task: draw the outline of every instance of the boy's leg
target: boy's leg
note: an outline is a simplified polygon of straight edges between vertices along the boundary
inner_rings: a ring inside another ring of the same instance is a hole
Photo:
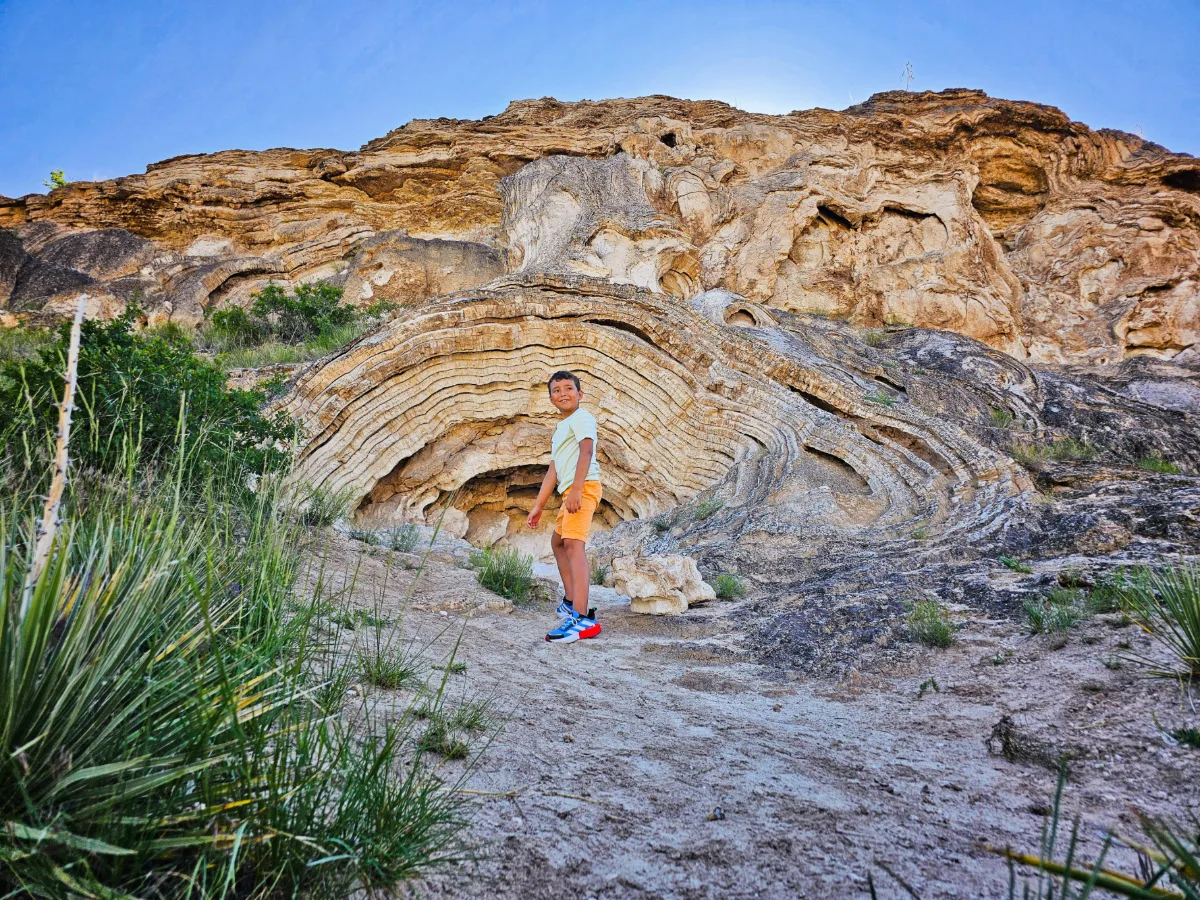
[[[556,531],[551,534],[551,546],[564,587],[567,605],[572,605],[573,589],[571,578],[571,572],[566,545],[560,533]]]
[[[564,574],[564,585],[569,584],[566,595],[571,599],[573,607],[577,614],[587,616],[589,609],[590,571],[587,560],[584,540],[562,539],[568,572]]]

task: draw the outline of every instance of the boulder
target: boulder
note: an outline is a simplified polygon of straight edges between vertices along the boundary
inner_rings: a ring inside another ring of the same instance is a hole
[[[631,598],[630,608],[633,612],[654,615],[668,615],[684,613],[691,605],[714,599],[716,595],[712,587],[703,581],[695,562],[691,557],[679,555],[629,556],[613,558],[611,565],[611,573],[615,589]]]

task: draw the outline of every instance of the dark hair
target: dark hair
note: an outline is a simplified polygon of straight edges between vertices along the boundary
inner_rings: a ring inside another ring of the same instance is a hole
[[[557,381],[570,380],[574,382],[577,390],[581,390],[581,386],[579,378],[573,373],[565,370],[560,370],[551,375],[547,383],[548,392],[552,389],[552,385]]]

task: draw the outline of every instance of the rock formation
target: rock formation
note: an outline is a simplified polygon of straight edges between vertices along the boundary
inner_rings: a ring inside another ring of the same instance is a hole
[[[1200,325],[1200,163],[1128,134],[1091,130],[1049,107],[993,99],[975,90],[934,93],[890,92],[840,112],[817,109],[776,116],[745,113],[721,103],[654,97],[596,102],[522,101],[482,121],[417,120],[354,152],[277,150],[180,157],[151,166],[144,175],[67,187],[0,203],[0,300],[10,312],[55,311],[85,287],[102,315],[137,294],[156,317],[194,321],[216,302],[242,302],[268,280],[339,279],[357,303],[380,297],[410,302],[483,283],[502,273],[583,274],[685,299],[718,287],[772,308],[823,313],[864,325],[897,322],[957,331],[1024,359],[1116,363],[1129,356],[1193,357]]]
[[[353,493],[362,524],[432,523],[479,546],[505,544],[544,554],[546,540],[523,527],[547,461],[554,415],[544,378],[559,367],[576,371],[603,432],[598,452],[606,486],[593,553],[635,582],[639,557],[694,557],[704,574],[739,573],[752,590],[730,615],[743,616],[760,660],[815,669],[851,664],[863,646],[891,648],[907,602],[927,594],[1011,614],[1027,586],[998,589],[991,573],[999,554],[1071,556],[1080,566],[1143,562],[1200,548],[1200,492],[1195,477],[1137,469],[1148,458],[1200,471],[1200,163],[1129,135],[1092,131],[1045,107],[950,90],[939,94],[887,93],[848,110],[754,116],[719,103],[653,98],[596,102],[523,101],[481,122],[415,121],[354,153],[280,150],[178,158],[136,175],[0,204],[0,299],[11,313],[47,316],[86,289],[101,316],[138,294],[154,318],[197,319],[215,304],[240,303],[267,280],[333,279],[356,304],[388,299],[402,307],[383,325],[295,377],[280,405],[306,429],[294,477],[316,487]],[[659,593],[638,598],[669,612],[692,598]]]

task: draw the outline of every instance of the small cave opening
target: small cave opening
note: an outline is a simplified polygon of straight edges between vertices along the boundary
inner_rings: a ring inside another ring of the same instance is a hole
[[[548,538],[553,529],[562,501],[556,490],[551,496],[537,529],[529,529],[525,522],[536,500],[547,467],[541,465],[521,465],[485,472],[468,480],[454,492],[443,491],[426,510],[426,519],[435,521],[449,502],[457,513],[451,516],[453,530],[476,547],[512,547],[537,559],[550,558]],[[626,518],[609,499],[602,499],[593,521],[592,534],[610,530]]]
[[[740,327],[753,328],[758,326],[757,321],[751,313],[744,309],[734,309],[727,314],[724,319],[725,323],[732,326]]]
[[[677,138],[675,132],[669,132],[659,137],[662,143],[668,147],[675,148],[677,144]]]
[[[1164,175],[1161,182],[1168,187],[1193,193],[1200,193],[1200,170],[1194,169],[1184,169]]]

